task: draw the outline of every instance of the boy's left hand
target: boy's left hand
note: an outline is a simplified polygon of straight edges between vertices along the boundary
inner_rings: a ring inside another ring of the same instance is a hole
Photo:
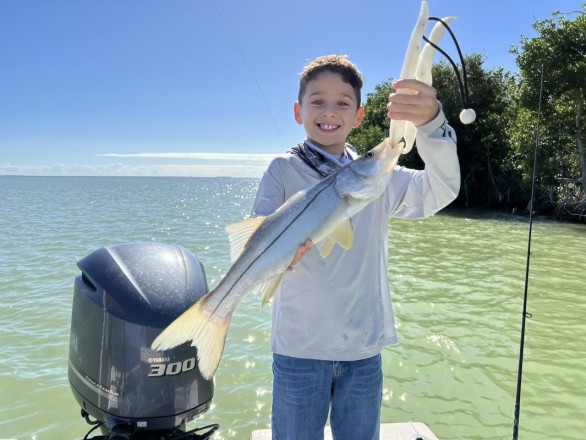
[[[313,246],[313,242],[309,239],[299,246],[293,259],[290,265],[288,266],[287,271],[292,271],[294,267],[312,247]]]
[[[389,101],[387,105],[388,116],[392,119],[410,121],[416,126],[423,125],[435,118],[439,111],[440,106],[436,96],[436,90],[432,87],[420,81],[412,79],[401,79],[393,82],[392,85],[397,92],[389,95]]]

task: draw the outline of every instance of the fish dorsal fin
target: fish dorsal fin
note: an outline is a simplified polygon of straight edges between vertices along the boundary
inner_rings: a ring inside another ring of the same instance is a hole
[[[282,279],[285,272],[277,275],[271,278],[261,285],[258,291],[262,296],[261,306],[265,305],[270,301]]]
[[[251,236],[260,226],[264,221],[266,217],[253,217],[241,222],[229,225],[225,229],[228,235],[231,251],[231,261],[234,262],[243,252]]]
[[[341,247],[346,250],[352,246],[354,236],[353,227],[350,219],[346,219],[339,223],[331,233],[315,245],[323,258],[327,257],[337,242]]]

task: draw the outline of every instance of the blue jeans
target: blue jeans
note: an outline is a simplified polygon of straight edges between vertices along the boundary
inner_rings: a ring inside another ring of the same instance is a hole
[[[382,395],[382,374],[380,354],[367,359],[355,361],[326,361],[296,358],[273,354],[273,376],[272,433],[273,440],[322,440],[329,409],[331,403],[330,423],[334,440],[379,440],[380,414]]]

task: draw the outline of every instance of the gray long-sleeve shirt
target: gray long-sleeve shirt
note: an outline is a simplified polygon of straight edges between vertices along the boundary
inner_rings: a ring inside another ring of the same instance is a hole
[[[425,170],[417,171],[398,166],[393,170],[384,194],[353,217],[354,243],[348,251],[336,245],[328,257],[322,259],[315,247],[288,273],[275,293],[273,306],[271,348],[273,352],[287,356],[325,360],[358,360],[376,355],[384,346],[397,342],[392,305],[387,276],[388,256],[388,225],[390,217],[417,219],[432,215],[453,201],[458,194],[460,183],[455,134],[447,124],[442,111],[434,120],[418,128],[416,141],[419,153],[426,164]],[[318,183],[321,177],[299,158],[290,154],[274,158],[261,180],[252,211],[252,216],[269,215],[295,193]]]

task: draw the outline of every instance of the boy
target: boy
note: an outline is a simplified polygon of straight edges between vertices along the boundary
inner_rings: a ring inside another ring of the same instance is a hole
[[[384,346],[397,342],[387,276],[388,221],[390,217],[421,218],[433,214],[451,202],[458,194],[460,179],[455,137],[447,124],[433,88],[414,80],[398,80],[393,85],[395,89],[410,89],[407,94],[391,94],[388,105],[388,117],[412,121],[418,127],[417,140],[418,150],[426,165],[426,170],[416,171],[397,166],[382,196],[353,217],[354,244],[347,252],[337,245],[324,260],[309,242],[300,248],[274,297],[271,345],[273,353],[273,391],[272,424],[273,440],[321,440],[329,411],[331,427],[335,440],[355,440],[378,439],[382,388],[381,351]],[[331,55],[315,59],[301,73],[298,101],[294,105],[295,121],[305,127],[307,139],[284,155],[274,159],[261,180],[252,211],[253,216],[271,214],[292,195],[319,182],[322,178],[357,157],[355,149],[345,142],[348,134],[361,123],[364,111],[360,101],[362,81],[360,72],[345,56]]]

